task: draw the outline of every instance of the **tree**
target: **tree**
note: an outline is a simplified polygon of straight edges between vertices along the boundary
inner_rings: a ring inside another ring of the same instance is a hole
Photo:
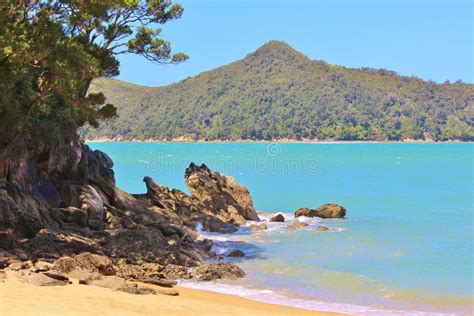
[[[62,137],[75,137],[78,128],[87,122],[93,126],[98,126],[99,122],[116,116],[116,108],[110,104],[105,104],[105,96],[101,93],[88,94],[90,84],[94,78],[115,76],[119,74],[119,65],[117,55],[130,53],[140,55],[153,62],[161,64],[178,63],[188,58],[184,53],[172,54],[169,42],[160,37],[161,29],[156,26],[181,17],[184,9],[178,4],[174,4],[167,0],[10,0],[0,4],[0,110],[2,124],[0,128],[0,164],[6,160],[43,150]]]

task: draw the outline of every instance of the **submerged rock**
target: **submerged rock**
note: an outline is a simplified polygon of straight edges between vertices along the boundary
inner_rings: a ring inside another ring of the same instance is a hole
[[[295,213],[295,217],[304,216],[309,217],[332,218],[344,218],[346,214],[346,209],[340,205],[332,203],[328,203],[323,205],[316,209],[302,208],[298,209]]]
[[[227,254],[227,257],[244,257],[245,255],[245,253],[243,251],[236,249],[234,250],[233,250]]]
[[[308,226],[309,226],[309,224],[296,221],[287,227],[287,230],[292,231],[304,228]]]
[[[272,222],[285,222],[285,216],[284,218],[283,214],[278,214],[276,215],[272,217],[271,217],[269,221]]]
[[[319,225],[317,228],[317,231],[328,231],[329,229],[329,228],[323,225]]]
[[[260,223],[262,224],[252,224],[249,226],[249,230],[253,232],[257,231],[266,230],[268,229],[267,225],[264,223]]]

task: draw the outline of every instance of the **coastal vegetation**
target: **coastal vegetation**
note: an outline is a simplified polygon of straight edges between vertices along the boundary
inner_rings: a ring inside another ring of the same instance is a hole
[[[99,122],[116,116],[116,108],[107,101],[101,92],[87,93],[92,79],[100,77],[112,77],[119,74],[117,55],[130,53],[140,55],[156,63],[176,63],[188,58],[184,53],[172,54],[169,42],[161,38],[157,25],[179,18],[183,11],[182,7],[169,1],[110,0],[106,1],[49,1],[15,0],[3,3],[0,7],[0,114],[2,121],[0,128],[0,163],[5,164],[9,159],[28,158],[46,152],[55,144],[64,139],[76,137],[77,129],[87,122],[89,126],[98,126]]]
[[[99,79],[92,83],[90,91],[96,93],[100,91],[117,107],[118,118],[103,124],[97,129],[87,129],[83,136],[87,138],[107,138],[123,140],[144,139],[171,140],[176,139],[199,140],[272,140],[284,139],[299,140],[386,140],[397,141],[410,139],[444,141],[453,140],[474,141],[474,85],[461,82],[439,84],[414,77],[401,76],[391,70],[366,68],[356,69],[332,65],[319,60],[312,60],[282,42],[271,41],[241,60],[164,87],[151,88],[131,84],[115,80]]]

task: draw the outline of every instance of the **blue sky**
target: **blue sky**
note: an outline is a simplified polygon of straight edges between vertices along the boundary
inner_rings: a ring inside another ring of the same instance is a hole
[[[459,79],[473,84],[473,5],[471,0],[397,0],[324,0],[181,0],[176,2],[181,3],[185,10],[182,18],[162,26],[164,37],[171,41],[174,50],[187,53],[191,58],[182,64],[162,66],[153,64],[137,56],[121,56],[121,80],[151,86],[166,85],[240,59],[270,40],[282,40],[311,58],[324,60],[329,63],[351,67],[368,67],[392,69],[403,75],[411,75],[440,82]]]

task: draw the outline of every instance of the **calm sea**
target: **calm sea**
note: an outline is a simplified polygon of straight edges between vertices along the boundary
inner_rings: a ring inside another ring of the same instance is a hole
[[[130,192],[137,193],[146,191],[142,178],[149,175],[158,183],[187,192],[183,172],[190,162],[205,163],[212,169],[234,177],[248,188],[261,217],[266,218],[276,212],[283,212],[288,221],[293,221],[292,214],[299,207],[316,207],[328,202],[339,203],[348,209],[347,219],[341,220],[302,219],[311,225],[302,231],[288,232],[285,223],[273,223],[268,231],[251,234],[245,227],[233,235],[207,234],[216,241],[215,251],[223,252],[236,248],[243,249],[248,256],[238,260],[248,275],[245,279],[235,282],[198,283],[186,282],[184,286],[209,289],[249,297],[258,300],[322,310],[351,312],[359,314],[407,314],[442,313],[471,314],[473,310],[473,249],[474,229],[473,182],[474,144],[463,143],[443,144],[357,143],[325,144],[237,143],[90,143],[91,148],[103,150],[113,158],[118,186]],[[329,231],[319,232],[314,229],[321,223],[329,227]]]

